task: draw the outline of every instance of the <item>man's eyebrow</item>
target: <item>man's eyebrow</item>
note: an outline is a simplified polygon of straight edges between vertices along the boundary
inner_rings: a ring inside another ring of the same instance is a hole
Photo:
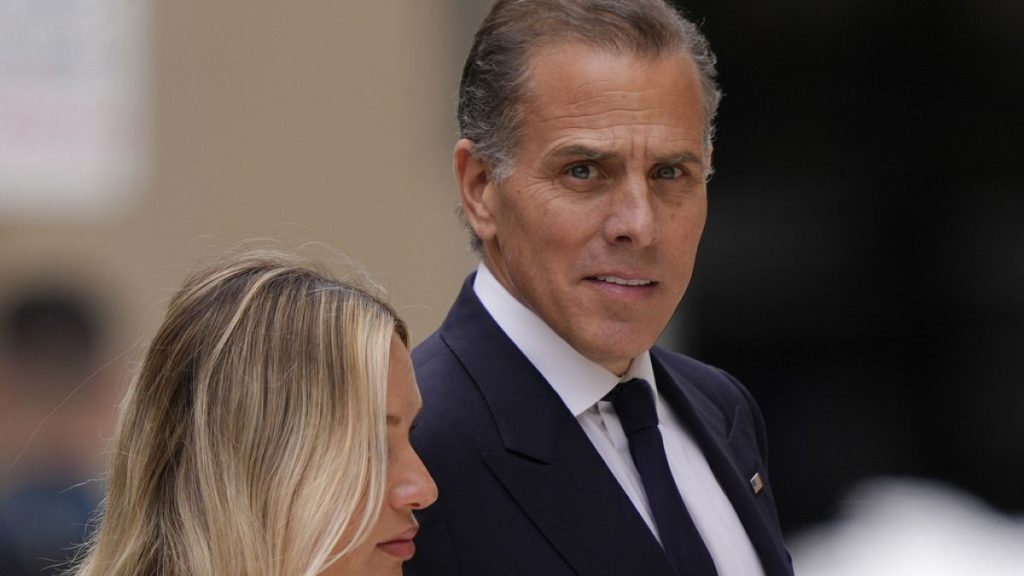
[[[574,144],[558,148],[553,151],[551,156],[558,158],[575,158],[594,161],[601,160],[614,156],[612,152],[601,151],[584,145]]]
[[[572,144],[554,150],[551,154],[552,157],[559,158],[569,158],[596,161],[605,160],[616,156],[616,152],[603,151],[592,148],[588,146],[576,144]],[[702,158],[693,152],[688,151],[674,154],[655,157],[656,164],[703,164]]]
[[[703,164],[702,158],[692,152],[685,152],[675,155],[655,158],[658,164],[686,164],[690,163],[699,164]]]

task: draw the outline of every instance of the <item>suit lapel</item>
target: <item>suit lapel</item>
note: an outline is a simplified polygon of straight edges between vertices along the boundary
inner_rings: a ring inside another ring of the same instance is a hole
[[[441,330],[441,336],[470,374],[490,408],[503,445],[481,455],[485,463],[525,513],[576,573],[585,576],[609,574],[643,574],[647,576],[672,576],[671,568],[660,546],[570,412],[547,382],[496,324],[472,292],[471,276]]]
[[[731,502],[760,558],[766,576],[787,576],[791,574],[788,561],[784,556],[784,544],[776,537],[776,532],[760,510],[756,498],[766,496],[756,496],[748,481],[750,470],[734,460],[727,438],[731,428],[731,418],[726,418],[719,408],[698,393],[692,385],[684,386],[686,379],[679,374],[668,370],[652,350],[652,360],[659,391],[697,440],[718,482]]]

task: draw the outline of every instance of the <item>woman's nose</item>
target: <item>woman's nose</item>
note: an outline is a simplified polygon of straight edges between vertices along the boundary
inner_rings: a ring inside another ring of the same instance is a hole
[[[437,486],[418,455],[410,449],[400,479],[393,489],[393,504],[396,508],[421,509],[428,507],[436,501],[438,497]]]

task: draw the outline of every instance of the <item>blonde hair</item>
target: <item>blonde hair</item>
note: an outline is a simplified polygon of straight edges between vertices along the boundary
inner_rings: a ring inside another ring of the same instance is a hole
[[[75,571],[79,576],[170,575],[314,575],[359,544],[376,521],[384,498],[387,458],[385,403],[390,342],[394,333],[408,346],[407,329],[389,305],[367,288],[334,279],[324,272],[279,253],[257,252],[238,257],[190,277],[171,302],[168,312],[123,403],[114,442],[108,493],[95,536]]]

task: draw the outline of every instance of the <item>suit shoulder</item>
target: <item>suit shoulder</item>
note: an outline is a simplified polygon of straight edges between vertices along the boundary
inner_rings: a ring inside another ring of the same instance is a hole
[[[418,367],[423,364],[427,363],[432,359],[440,355],[449,351],[442,339],[439,332],[435,331],[419,344],[412,349],[411,354],[414,366]]]
[[[689,385],[698,393],[714,404],[727,415],[733,413],[736,406],[744,406],[752,418],[758,444],[763,455],[765,451],[765,433],[763,416],[755,398],[740,381],[724,370],[682,354],[659,348],[651,350],[652,355],[676,381],[680,385],[685,386]]]
[[[677,352],[658,347],[651,349],[652,357],[662,364],[669,373],[675,377],[692,386],[703,395],[719,404],[734,404],[739,401],[743,401],[753,404],[753,399],[746,387],[725,370]]]
[[[441,431],[457,428],[459,421],[479,413],[483,407],[483,401],[471,377],[457,356],[439,334],[435,332],[415,348],[412,353],[413,366],[423,401],[423,408],[420,418],[420,431],[425,435],[437,433]]]
[[[439,332],[435,332],[412,350],[411,355],[414,368],[420,388],[433,386],[435,380],[445,380],[451,377],[453,371],[461,371],[462,367],[454,353],[445,342]]]

